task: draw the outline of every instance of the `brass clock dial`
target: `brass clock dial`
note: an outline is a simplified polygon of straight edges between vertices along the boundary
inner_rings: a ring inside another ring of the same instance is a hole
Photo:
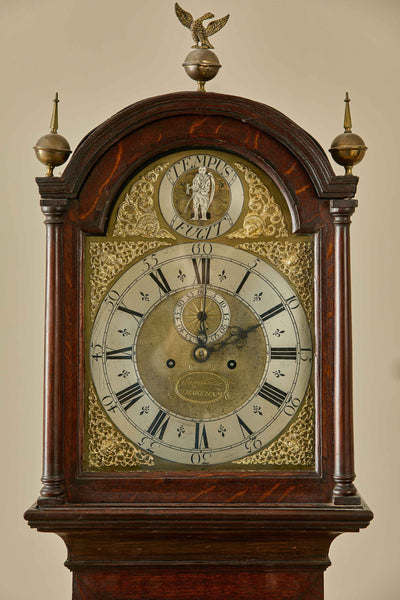
[[[293,287],[273,267],[243,250],[213,242],[190,242],[161,249],[132,265],[115,281],[102,301],[93,326],[90,345],[91,374],[100,400],[109,417],[126,437],[139,447],[163,459],[184,465],[219,464],[236,460],[263,448],[282,432],[295,415],[306,392],[311,373],[312,339],[306,315]]]

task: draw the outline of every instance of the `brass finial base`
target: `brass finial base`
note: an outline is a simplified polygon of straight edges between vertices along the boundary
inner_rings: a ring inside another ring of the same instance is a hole
[[[55,167],[63,164],[68,158],[71,152],[70,146],[65,137],[57,133],[58,125],[58,93],[56,93],[54,100],[53,111],[50,126],[50,132],[39,139],[34,147],[35,153],[38,160],[47,167],[46,176],[53,176],[53,171]]]
[[[350,100],[348,93],[346,91],[345,102],[344,132],[335,137],[331,145],[330,151],[335,162],[345,167],[345,175],[352,175],[352,169],[354,165],[359,163],[363,158],[367,149],[363,140],[360,136],[352,132],[352,124],[349,104]]]

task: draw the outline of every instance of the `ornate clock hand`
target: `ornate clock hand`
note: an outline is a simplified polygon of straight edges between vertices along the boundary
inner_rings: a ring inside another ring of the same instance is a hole
[[[197,340],[199,345],[206,345],[208,338],[206,330],[207,329],[206,324],[207,315],[206,310],[206,301],[207,299],[206,284],[204,284],[203,303],[202,310],[198,314],[198,318],[200,322],[199,331],[198,330]]]
[[[215,352],[220,350],[227,345],[234,344],[239,348],[243,348],[246,344],[247,338],[249,333],[261,326],[261,323],[250,327],[245,330],[238,326],[234,326],[230,327],[228,337],[224,340],[217,342],[210,347],[209,348],[210,352]]]

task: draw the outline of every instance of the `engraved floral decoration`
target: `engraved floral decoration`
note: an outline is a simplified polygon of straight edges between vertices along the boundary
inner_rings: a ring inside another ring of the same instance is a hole
[[[112,235],[114,237],[141,236],[147,238],[165,238],[176,239],[173,235],[166,230],[161,228],[159,219],[154,209],[154,184],[157,180],[160,174],[168,167],[168,163],[163,163],[144,173],[139,180],[133,183],[119,207]]]
[[[309,321],[312,322],[313,312],[313,289],[314,275],[313,252],[313,241],[285,241],[251,242],[238,244],[238,248],[252,252],[262,258],[267,260],[276,267],[287,277],[296,290],[306,312]]]
[[[314,406],[312,389],[309,388],[302,406],[297,416],[285,432],[275,441],[262,450],[250,456],[235,461],[236,464],[247,465],[277,465],[309,467],[311,470],[314,466],[314,448],[315,444],[314,417]]]
[[[288,237],[288,231],[284,221],[282,210],[266,186],[255,173],[246,166],[240,163],[235,163],[235,167],[244,172],[244,178],[249,187],[249,210],[244,219],[242,228],[229,234],[228,238],[255,238],[260,236],[271,237]]]
[[[165,242],[153,240],[155,241],[141,241],[137,242],[129,241],[91,241],[89,245],[89,252],[90,270],[89,274],[90,294],[90,312],[92,321],[93,321],[100,302],[112,280],[132,262],[136,258],[150,251],[169,244]]]
[[[87,468],[92,469],[117,468],[129,468],[142,466],[151,466],[155,463],[153,457],[149,454],[137,448],[134,444],[129,441],[118,431],[105,414],[99,403],[92,385],[90,385],[88,395],[87,456],[86,454]]]

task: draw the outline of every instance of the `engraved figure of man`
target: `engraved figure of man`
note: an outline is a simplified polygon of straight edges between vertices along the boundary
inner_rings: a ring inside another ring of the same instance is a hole
[[[192,195],[186,207],[188,207],[191,200],[193,201],[193,215],[192,220],[207,220],[207,211],[213,199],[215,191],[215,181],[213,175],[209,172],[206,171],[206,167],[202,166],[198,168],[198,172],[192,180],[192,185],[187,184],[186,193],[189,194],[189,190],[192,189]]]

